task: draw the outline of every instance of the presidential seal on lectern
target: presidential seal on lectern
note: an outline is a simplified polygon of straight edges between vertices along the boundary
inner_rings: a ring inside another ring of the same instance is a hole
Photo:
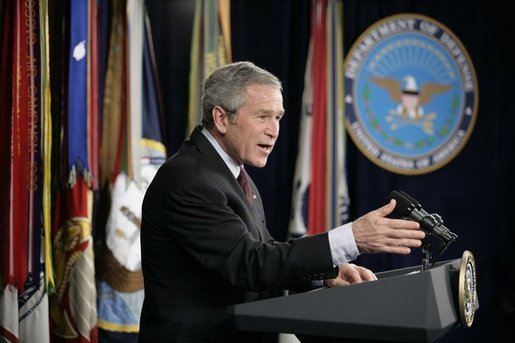
[[[474,319],[475,312],[478,307],[476,276],[476,268],[473,254],[469,251],[465,250],[462,256],[459,273],[458,288],[458,296],[459,312],[462,325],[465,329],[471,327]]]

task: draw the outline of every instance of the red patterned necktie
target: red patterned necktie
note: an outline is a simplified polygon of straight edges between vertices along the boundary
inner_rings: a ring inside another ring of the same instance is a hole
[[[253,196],[250,187],[248,179],[248,175],[244,169],[245,168],[240,167],[240,173],[237,179],[243,190],[247,199],[248,202],[251,206],[253,203]]]

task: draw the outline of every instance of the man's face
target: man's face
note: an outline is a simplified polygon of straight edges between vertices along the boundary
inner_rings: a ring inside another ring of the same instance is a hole
[[[281,91],[277,88],[265,85],[251,85],[246,88],[246,101],[240,108],[231,122],[226,116],[226,131],[222,139],[222,144],[228,154],[237,161],[255,167],[265,167],[267,159],[273,148],[279,133],[279,122],[284,113],[283,102]]]

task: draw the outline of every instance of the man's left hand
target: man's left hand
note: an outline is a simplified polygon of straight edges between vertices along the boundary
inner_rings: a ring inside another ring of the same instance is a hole
[[[339,274],[336,278],[332,279],[328,279],[324,281],[324,284],[329,287],[337,287],[342,286],[369,281],[373,281],[377,280],[376,275],[370,270],[364,267],[358,266],[354,264],[348,263],[344,263],[339,266]]]

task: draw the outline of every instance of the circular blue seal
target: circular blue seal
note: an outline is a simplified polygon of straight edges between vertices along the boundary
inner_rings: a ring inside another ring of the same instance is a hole
[[[451,161],[465,145],[473,129],[477,115],[478,103],[478,90],[475,69],[467,52],[460,41],[447,27],[431,18],[422,15],[407,13],[387,17],[370,26],[354,43],[345,60],[344,80],[346,127],[352,139],[360,151],[375,164],[389,171],[407,175],[422,174],[438,169]]]

